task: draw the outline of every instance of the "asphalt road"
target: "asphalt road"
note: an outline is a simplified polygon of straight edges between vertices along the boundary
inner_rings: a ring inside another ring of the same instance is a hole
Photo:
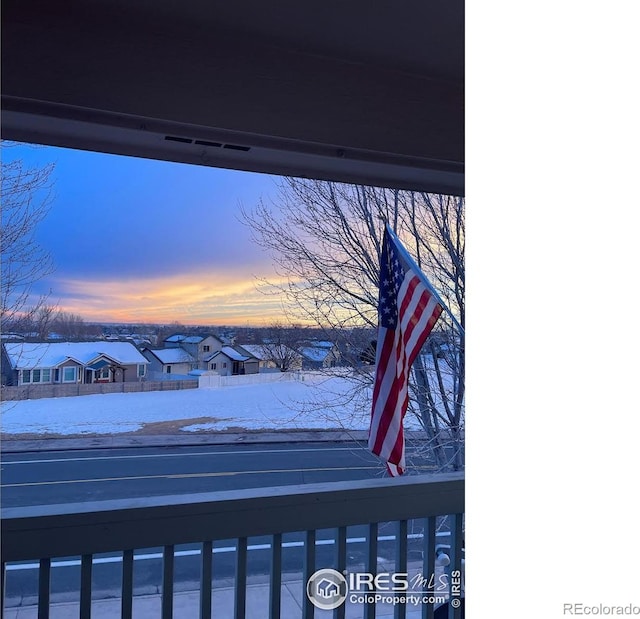
[[[251,444],[186,447],[143,447],[114,449],[5,454],[2,458],[2,507],[67,503],[122,498],[231,490],[236,489],[371,478],[385,474],[379,461],[365,449],[356,444],[344,443],[305,443],[292,444]]]
[[[245,488],[362,479],[385,475],[379,461],[363,447],[353,443],[304,443],[282,444],[243,444],[188,447],[148,447],[5,454],[2,459],[2,507],[9,507],[89,501],[131,497],[219,491]],[[9,606],[34,601],[37,590],[37,563],[7,566],[6,599]],[[78,592],[79,558],[62,558],[52,563],[51,599],[60,601],[74,598]],[[162,564],[160,549],[140,549],[136,554],[136,594],[156,592],[160,583]],[[117,592],[120,586],[121,560],[115,553],[94,557],[94,597],[109,596]],[[176,548],[175,590],[189,590],[198,582],[201,558],[199,545],[187,545]],[[219,579],[232,578],[235,567],[235,540],[216,542],[213,555],[214,575]],[[253,538],[249,542],[248,567],[250,575],[268,574],[270,538]],[[299,572],[302,566],[302,532],[284,535],[283,571]],[[335,550],[334,531],[319,531],[317,553],[318,565],[328,564]],[[364,560],[364,527],[351,527],[348,534],[350,560],[358,563]],[[379,535],[393,536],[394,532],[383,528]]]

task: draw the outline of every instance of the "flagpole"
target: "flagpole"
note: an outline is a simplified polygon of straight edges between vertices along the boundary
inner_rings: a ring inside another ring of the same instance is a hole
[[[427,277],[417,265],[388,223],[385,220],[386,230],[396,242],[396,247],[403,257],[408,263],[412,269],[436,298],[440,304],[450,317],[460,333],[464,336],[465,332],[463,328],[445,303],[429,281]]]

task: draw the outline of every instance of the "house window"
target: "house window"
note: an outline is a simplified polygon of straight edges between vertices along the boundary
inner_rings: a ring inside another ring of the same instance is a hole
[[[223,362],[223,368],[226,368],[227,367],[227,363],[225,362]]]
[[[51,370],[49,369],[43,369],[42,372],[42,382],[51,382]]]
[[[76,382],[77,370],[78,369],[74,366],[70,367],[63,367],[63,382]]]
[[[167,365],[166,368],[166,372],[167,374],[171,373],[171,367],[172,367],[171,365]]]
[[[31,371],[29,370],[22,370],[22,378],[21,382],[24,384],[27,384],[31,382]]]
[[[216,370],[217,368],[217,363],[211,363],[210,368],[212,370]]]
[[[144,377],[146,373],[146,365],[142,364],[138,364],[137,369],[137,376],[140,377]]]
[[[32,372],[32,382],[35,383],[40,383],[41,381],[41,370],[39,369],[34,369]]]
[[[55,368],[57,369],[54,369],[54,382],[56,382],[56,383],[60,381],[60,372],[59,368]]]
[[[203,347],[203,351],[206,352],[210,352],[210,346],[208,345],[204,345]]]
[[[109,379],[109,368],[105,366],[100,371],[98,375],[98,379],[101,380]]]

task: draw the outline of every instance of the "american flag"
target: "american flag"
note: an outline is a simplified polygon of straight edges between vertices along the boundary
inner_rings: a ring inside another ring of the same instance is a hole
[[[392,476],[403,475],[405,467],[405,453],[403,421],[409,403],[408,384],[411,366],[441,313],[443,308],[424,275],[409,256],[395,235],[387,228],[384,235],[380,264],[380,282],[378,312],[378,334],[376,354],[376,368],[368,448],[387,462],[387,468]]]

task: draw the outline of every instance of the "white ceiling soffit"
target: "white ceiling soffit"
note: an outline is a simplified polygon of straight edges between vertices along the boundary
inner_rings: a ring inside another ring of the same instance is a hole
[[[34,0],[2,0],[2,138],[218,167],[457,194],[464,194],[464,3],[460,0],[394,2],[287,0],[271,3],[255,0],[220,1],[214,0],[68,0],[62,4]]]

